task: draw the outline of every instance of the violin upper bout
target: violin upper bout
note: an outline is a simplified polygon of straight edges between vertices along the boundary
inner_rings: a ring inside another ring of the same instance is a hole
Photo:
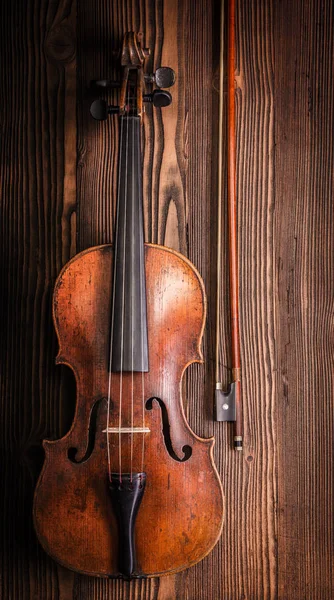
[[[104,347],[106,343],[106,328],[110,318],[110,307],[112,288],[112,245],[105,245],[90,248],[78,254],[64,266],[56,281],[53,297],[53,319],[59,345],[59,349],[55,364],[67,364],[76,374],[82,365],[82,357],[86,363],[91,359],[96,347]]]
[[[203,363],[203,357],[201,346],[206,317],[207,303],[203,280],[195,267],[186,257],[171,249],[158,245],[146,244],[146,267],[149,332],[155,332],[160,338],[159,350],[162,354],[167,349],[169,361],[177,359],[183,372],[191,363],[196,362]]]

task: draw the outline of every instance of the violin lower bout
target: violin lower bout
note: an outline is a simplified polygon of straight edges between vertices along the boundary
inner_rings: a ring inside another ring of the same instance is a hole
[[[118,577],[118,529],[109,492],[106,426],[116,428],[119,422],[119,393],[122,385],[122,427],[143,426],[149,431],[134,434],[122,433],[122,472],[139,472],[143,469],[146,474],[146,485],[135,524],[135,544],[137,564],[133,577],[156,576],[180,571],[196,563],[209,553],[220,536],[223,519],[223,497],[221,485],[212,455],[213,439],[205,440],[195,435],[189,427],[184,415],[180,390],[183,373],[191,362],[202,362],[200,348],[205,316],[205,298],[203,285],[199,275],[189,261],[177,253],[159,246],[146,245],[146,273],[149,352],[149,373],[112,373],[109,421],[107,406],[109,376],[108,367],[110,310],[112,289],[112,247],[108,245],[90,249],[78,255],[64,267],[57,281],[54,296],[54,320],[60,347],[57,362],[65,363],[73,369],[77,385],[77,404],[75,417],[71,429],[65,437],[54,442],[44,442],[46,459],[36,490],[34,502],[34,519],[37,535],[45,550],[56,560],[70,569],[97,576]],[[111,471],[119,472],[119,435],[112,432],[109,436]]]

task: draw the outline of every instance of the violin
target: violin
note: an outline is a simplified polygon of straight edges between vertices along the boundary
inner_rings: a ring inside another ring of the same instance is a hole
[[[77,398],[75,414],[71,428],[62,439],[44,442],[45,462],[36,487],[33,511],[35,528],[40,542],[49,555],[64,566],[81,573],[105,577],[148,577],[169,574],[188,568],[208,554],[218,540],[222,529],[224,501],[221,483],[213,459],[214,438],[200,439],[190,428],[186,420],[181,395],[181,384],[186,368],[193,362],[202,362],[201,345],[206,313],[206,298],[202,278],[189,260],[172,249],[144,242],[141,139],[141,127],[145,101],[151,101],[158,109],[171,103],[171,95],[167,90],[157,89],[145,95],[145,86],[150,80],[144,73],[145,51],[137,34],[129,32],[124,37],[121,55],[122,79],[120,86],[118,107],[108,107],[104,100],[95,100],[90,113],[97,119],[106,119],[109,114],[116,114],[119,122],[119,140],[117,202],[114,243],[90,248],[77,255],[65,265],[56,281],[53,298],[53,318],[59,344],[59,351],[56,361],[71,368],[76,379]],[[155,85],[170,86],[174,76],[171,69],[161,67]],[[95,84],[101,88],[109,83],[101,80]]]

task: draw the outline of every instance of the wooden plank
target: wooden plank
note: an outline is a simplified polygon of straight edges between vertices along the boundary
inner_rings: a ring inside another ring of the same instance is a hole
[[[53,283],[63,261],[69,258],[71,243],[70,215],[75,203],[75,45],[74,2],[67,0],[41,3],[30,0],[1,3],[1,33],[2,57],[1,84],[2,114],[4,118],[1,140],[2,195],[1,206],[1,415],[1,534],[0,549],[2,561],[0,591],[1,598],[50,598],[57,587],[57,568],[39,548],[33,531],[31,513],[34,486],[42,461],[41,440],[51,435],[60,436],[69,424],[72,410],[66,407],[66,390],[68,380],[54,365],[56,342],[51,322],[50,302]],[[64,138],[65,117],[68,125],[72,124],[72,141]]]
[[[333,56],[333,3],[310,0],[297,5],[285,1],[275,8],[277,25],[275,94],[276,100],[275,165],[276,181],[275,232],[277,252],[277,353],[278,375],[277,401],[278,499],[278,596],[287,600],[298,597],[326,600],[333,597],[333,550],[334,546],[333,483],[333,335],[331,323],[333,315],[333,117],[334,87],[331,75]]]
[[[241,334],[244,425],[244,450],[240,456],[232,450],[232,425],[217,424],[215,431],[220,449],[222,481],[226,492],[227,515],[220,551],[221,563],[221,595],[225,598],[251,598],[272,599],[277,597],[275,544],[276,526],[275,508],[276,486],[276,458],[274,409],[275,393],[275,351],[274,300],[273,223],[274,191],[273,186],[274,103],[273,92],[273,58],[272,40],[274,33],[273,2],[258,3],[238,2],[237,11],[236,117],[237,129],[237,188],[239,235]],[[221,315],[221,378],[224,384],[230,380],[226,366],[230,364],[229,324],[226,320],[228,305],[226,301],[228,280],[223,278]],[[222,262],[225,274],[227,269],[226,243],[227,237],[225,212]],[[215,598],[212,590],[207,598]]]
[[[109,2],[85,0],[76,6],[74,0],[15,0],[1,4],[1,92],[3,123],[0,145],[1,169],[0,404],[1,416],[0,455],[2,479],[0,549],[1,560],[0,597],[6,599],[98,600],[256,600],[330,600],[334,593],[332,569],[333,545],[333,364],[331,318],[333,311],[333,230],[332,179],[333,83],[330,75],[333,58],[333,6],[329,0],[239,2],[237,9],[237,96],[241,306],[245,425],[245,449],[242,457],[233,452],[231,426],[211,423],[214,382],[214,340],[216,236],[215,160],[217,100],[216,88],[219,1],[134,0]],[[64,368],[55,367],[56,342],[51,319],[51,297],[54,281],[62,266],[77,250],[112,239],[113,215],[105,200],[115,197],[117,130],[112,120],[99,126],[89,118],[89,80],[115,74],[113,53],[126,29],[143,30],[146,45],[154,49],[149,64],[150,71],[161,62],[175,67],[178,76],[172,107],[161,114],[147,110],[144,140],[144,190],[147,240],[172,246],[188,255],[203,275],[209,297],[209,318],[204,341],[205,366],[192,366],[186,385],[187,410],[191,426],[200,436],[216,435],[215,453],[226,494],[226,520],[222,539],[211,554],[195,567],[174,577],[130,582],[100,580],[71,573],[49,559],[36,542],[31,520],[32,494],[42,462],[41,439],[61,436],[69,427],[73,415],[75,392],[72,375]],[[227,383],[229,358],[226,257],[223,244],[221,379]]]

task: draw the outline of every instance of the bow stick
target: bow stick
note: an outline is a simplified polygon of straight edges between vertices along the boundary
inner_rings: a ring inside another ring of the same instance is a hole
[[[223,141],[223,127],[224,47],[224,2],[222,2],[221,21],[220,81],[219,124],[219,153],[218,182],[218,243],[217,288],[217,327],[216,350],[216,419],[222,421],[234,421],[234,448],[242,451],[242,418],[241,395],[241,369],[240,346],[239,316],[238,277],[238,249],[237,224],[236,173],[236,147],[235,124],[235,86],[234,81],[235,59],[235,0],[229,0],[228,9],[228,71],[227,78],[228,82],[227,105],[227,149],[228,153],[227,176],[228,223],[229,235],[229,274],[230,296],[231,338],[231,359],[232,365],[231,372],[232,376],[229,388],[226,392],[222,391],[222,384],[219,380],[219,346],[221,282],[221,225]]]

